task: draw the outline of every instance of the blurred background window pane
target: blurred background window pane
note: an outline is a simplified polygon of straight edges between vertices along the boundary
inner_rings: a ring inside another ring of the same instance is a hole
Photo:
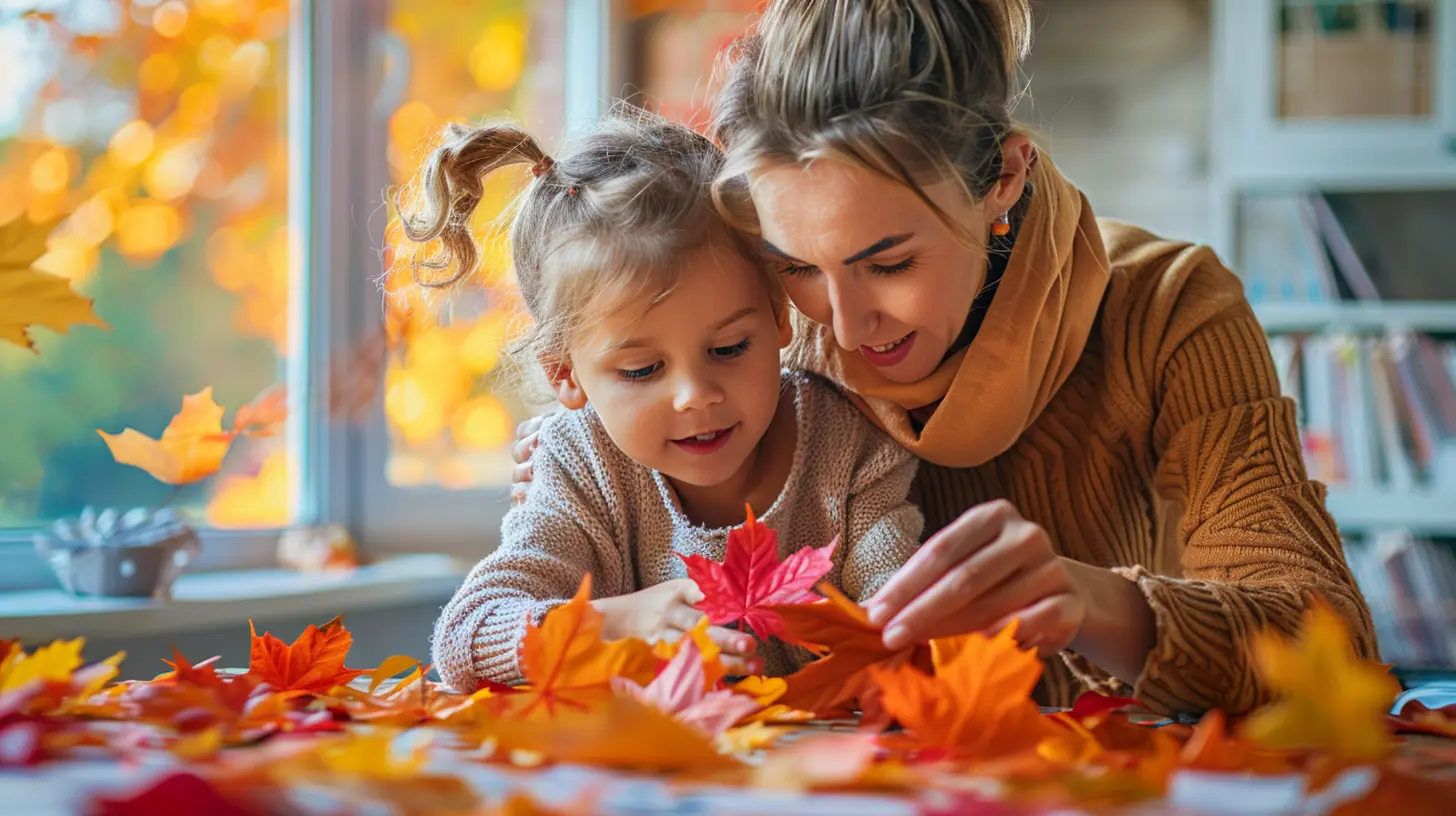
[[[484,197],[472,223],[484,247],[478,274],[448,292],[432,297],[413,284],[409,270],[397,265],[386,279],[387,302],[396,317],[396,342],[385,372],[383,402],[391,442],[385,474],[392,485],[467,489],[509,484],[511,469],[508,450],[517,422],[531,413],[530,394],[506,359],[506,345],[521,315],[512,280],[509,248],[497,220],[530,177],[527,166],[502,169],[486,179]],[[566,0],[403,0],[392,5],[387,28],[407,54],[409,79],[404,99],[389,117],[388,160],[392,183],[402,185],[414,175],[446,122],[478,123],[499,117],[524,124],[551,151],[556,149],[564,123],[563,64]],[[387,268],[400,244],[396,229],[388,233]]]
[[[175,493],[139,469],[115,463],[95,429],[118,433],[129,426],[156,438],[180,407],[182,396],[209,387],[228,414],[283,378],[287,357],[290,248],[286,207],[289,177],[286,131],[289,8],[286,0],[35,0],[28,13],[0,12],[0,222],[61,220],[38,267],[71,280],[113,330],[76,327],[65,337],[37,330],[38,355],[0,343],[0,528],[30,526],[81,510],[83,506],[146,506],[168,501],[219,527],[271,527],[291,519],[285,435],[238,441],[218,475]]]
[[[711,81],[716,60],[756,19],[755,9],[762,4],[757,0],[619,0],[614,4],[616,36],[612,51],[621,86],[634,103],[702,130],[707,126],[710,107],[716,88]]]

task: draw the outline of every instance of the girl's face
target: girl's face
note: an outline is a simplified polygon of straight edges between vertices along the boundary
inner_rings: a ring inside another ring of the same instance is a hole
[[[571,409],[591,402],[613,441],[633,460],[684,483],[707,488],[729,481],[748,463],[774,417],[780,394],[779,351],[788,340],[788,329],[777,324],[773,306],[757,265],[725,240],[698,249],[688,257],[675,289],[645,311],[632,305],[614,310],[587,328],[571,347],[568,368],[556,376],[561,402]]]
[[[766,256],[777,268],[789,298],[806,317],[831,328],[840,347],[860,353],[892,382],[914,382],[932,374],[962,329],[972,303],[985,279],[986,255],[984,247],[968,247],[956,238],[935,213],[910,190],[846,162],[826,160],[804,165],[775,166],[752,175],[752,195],[759,218]],[[995,194],[975,205],[950,181],[923,188],[929,197],[957,223],[979,230],[1003,211]]]

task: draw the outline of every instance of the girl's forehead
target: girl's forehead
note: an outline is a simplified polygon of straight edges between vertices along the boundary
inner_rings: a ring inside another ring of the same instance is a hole
[[[649,334],[674,334],[709,333],[730,318],[770,307],[766,277],[756,260],[746,257],[742,251],[725,247],[702,247],[686,256],[673,276],[659,276],[667,285],[613,288],[598,292],[589,311],[593,317],[588,344],[602,348],[623,348]]]

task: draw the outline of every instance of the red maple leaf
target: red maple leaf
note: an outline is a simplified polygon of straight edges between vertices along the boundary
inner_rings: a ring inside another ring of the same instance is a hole
[[[706,597],[694,607],[708,616],[710,624],[721,625],[742,621],[762,640],[776,635],[783,630],[782,618],[768,606],[810,603],[820,599],[809,589],[833,568],[832,555],[838,539],[821,548],[804,548],[779,561],[776,532],[755,520],[749,507],[745,524],[729,533],[724,560],[721,564],[698,555],[681,555],[690,576]]]
[[[87,812],[99,816],[149,816],[161,813],[207,813],[213,816],[260,816],[265,812],[252,803],[238,797],[225,795],[203,778],[185,771],[175,771],[156,780],[144,788],[128,796],[110,797],[96,796],[91,801]]]

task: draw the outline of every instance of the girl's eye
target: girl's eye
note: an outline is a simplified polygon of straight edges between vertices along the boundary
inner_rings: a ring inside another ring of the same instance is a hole
[[[719,359],[731,359],[743,354],[751,347],[751,338],[746,338],[740,342],[729,346],[714,347],[711,351],[712,356]]]
[[[645,367],[634,369],[623,369],[618,371],[619,375],[625,380],[634,381],[644,380],[657,372],[661,366],[660,362]]]
[[[912,255],[903,260],[893,264],[882,265],[880,264],[870,264],[870,269],[874,274],[883,275],[892,275],[913,270],[917,264],[918,260],[917,256]]]

